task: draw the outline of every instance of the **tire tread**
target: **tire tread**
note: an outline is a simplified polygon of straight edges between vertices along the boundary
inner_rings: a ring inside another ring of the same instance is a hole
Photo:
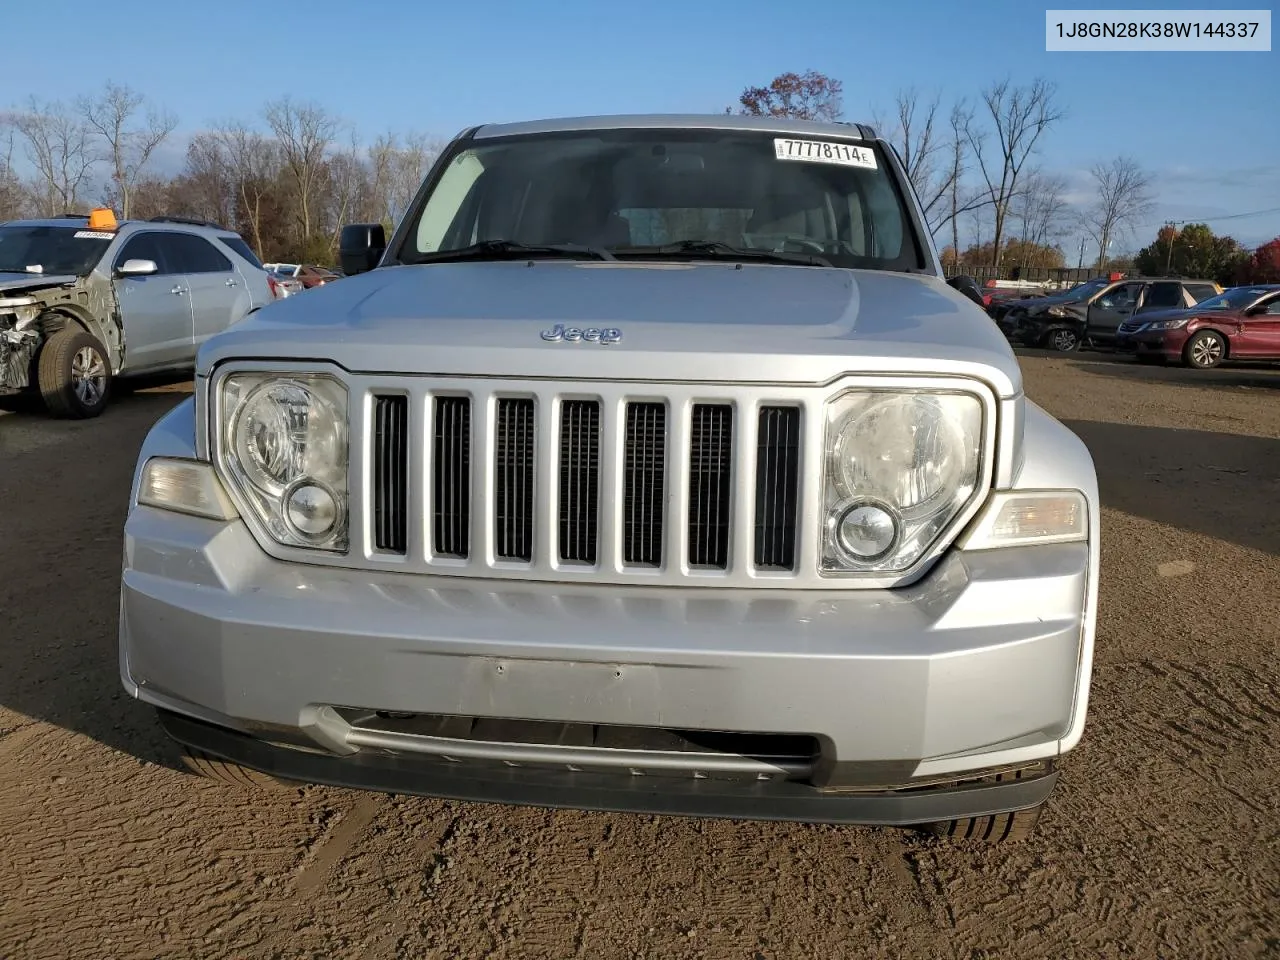
[[[193,772],[201,776],[245,789],[260,790],[282,790],[295,788],[295,784],[269,774],[227,761],[198,749],[183,745],[183,762]]]

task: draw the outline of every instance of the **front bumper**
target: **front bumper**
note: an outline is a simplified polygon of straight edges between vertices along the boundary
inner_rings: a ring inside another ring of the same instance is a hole
[[[1168,360],[1175,360],[1180,357],[1182,348],[1186,340],[1186,335],[1181,330],[1165,331],[1143,331],[1131,332],[1122,330],[1117,334],[1116,345],[1117,351],[1143,356],[1161,357]]]
[[[363,572],[279,562],[263,553],[241,521],[218,522],[136,506],[127,524],[121,612],[121,672],[127,690],[172,715],[167,727],[180,740],[238,762],[301,779],[440,796],[660,812],[898,824],[999,812],[1035,805],[1053,787],[1052,761],[1080,736],[1090,549],[1081,543],[948,554],[922,583],[896,591],[757,591],[541,584]],[[544,722],[533,736],[480,739],[413,726],[401,715]],[[688,741],[712,731],[809,743],[809,752],[690,751]],[[646,741],[629,750],[572,739],[584,728],[617,730],[643,740],[644,731],[683,732],[684,746],[666,750]],[[959,783],[1000,769],[1003,783]],[[548,723],[569,732],[547,736]]]

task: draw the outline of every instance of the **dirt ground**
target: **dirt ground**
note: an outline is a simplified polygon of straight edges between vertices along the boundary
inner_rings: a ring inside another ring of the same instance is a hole
[[[181,387],[124,397],[96,423],[59,423],[20,413],[0,415],[0,935],[0,960],[71,958],[734,958],[780,960],[856,957],[1237,958],[1280,955],[1280,369],[1150,369],[1083,353],[1069,358],[1023,357],[1030,395],[1086,439],[1097,460],[1104,503],[1100,624],[1090,723],[1032,842],[996,848],[957,845],[897,831],[691,820],[507,808],[309,788],[274,796],[246,796],[182,772],[148,710],[123,695],[117,677],[116,628],[122,521],[136,449],[150,424],[184,395]]]

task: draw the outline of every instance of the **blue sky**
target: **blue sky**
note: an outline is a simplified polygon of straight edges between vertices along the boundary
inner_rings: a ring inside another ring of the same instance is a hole
[[[71,0],[46,0],[5,9],[5,35],[37,38],[58,22],[74,28],[53,52],[37,43],[7,43],[0,107],[36,96],[56,100],[94,91],[106,77],[126,83],[177,113],[185,136],[227,117],[255,118],[266,100],[285,94],[318,101],[350,121],[367,137],[386,130],[419,130],[448,138],[469,123],[610,112],[722,112],[748,84],[764,84],[781,71],[815,69],[843,80],[846,116],[860,120],[888,107],[899,87],[973,96],[995,79],[1029,82],[1037,74],[1055,82],[1070,115],[1045,137],[1040,165],[1079,179],[1093,162],[1127,153],[1155,174],[1159,205],[1137,240],[1147,242],[1161,219],[1209,218],[1211,225],[1252,245],[1280,234],[1280,213],[1215,222],[1211,218],[1280,207],[1280,131],[1274,97],[1280,86],[1280,53],[1047,53],[1044,49],[1044,4],[999,0],[963,6],[938,0],[879,2],[807,0],[789,8],[776,0],[654,0],[638,5],[562,0],[449,3],[403,0],[365,4],[324,0],[282,5],[223,0],[216,3]],[[1204,8],[1201,4],[1130,4],[1135,8]],[[181,137],[163,162],[180,163]]]

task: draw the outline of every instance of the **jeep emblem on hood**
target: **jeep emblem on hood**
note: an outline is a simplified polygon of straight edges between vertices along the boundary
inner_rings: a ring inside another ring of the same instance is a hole
[[[607,344],[619,342],[622,335],[620,330],[612,328],[588,328],[584,329],[573,327],[566,328],[563,324],[558,324],[553,329],[541,331],[541,338],[550,342],[576,342],[583,341]]]

